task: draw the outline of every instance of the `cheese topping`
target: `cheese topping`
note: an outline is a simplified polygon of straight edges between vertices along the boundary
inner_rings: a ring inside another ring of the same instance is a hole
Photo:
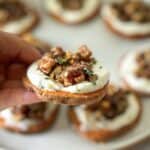
[[[64,91],[74,93],[87,93],[95,91],[103,88],[108,82],[109,75],[107,71],[104,68],[103,69],[99,63],[94,64],[92,69],[93,73],[97,75],[97,79],[94,83],[89,81],[84,81],[80,83],[77,83],[77,84],[65,87],[61,84],[53,80],[38,69],[38,62],[34,62],[29,68],[27,72],[27,76],[31,83],[37,87],[44,90],[53,91]]]

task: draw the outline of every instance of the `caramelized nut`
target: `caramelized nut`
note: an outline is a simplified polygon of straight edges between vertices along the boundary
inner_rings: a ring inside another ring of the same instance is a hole
[[[136,59],[138,66],[137,70],[135,71],[135,75],[138,77],[143,77],[149,79],[150,77],[150,51],[148,51],[150,50],[146,51],[137,55]]]
[[[61,47],[56,47],[51,49],[51,54],[52,52],[53,57],[63,56],[65,53]]]
[[[81,46],[78,50],[77,54],[79,54],[80,55],[82,59],[87,60],[88,60],[92,53],[91,52],[86,45]]]
[[[39,64],[39,68],[43,73],[48,74],[51,72],[56,63],[54,59],[50,57],[52,56],[50,54],[46,54],[40,61]]]

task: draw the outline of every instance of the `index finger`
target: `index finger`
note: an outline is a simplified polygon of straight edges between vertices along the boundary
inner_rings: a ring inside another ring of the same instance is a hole
[[[0,31],[0,63],[5,63],[13,61],[19,61],[24,63],[29,64],[38,59],[39,57],[40,59],[40,52],[35,48],[26,42],[16,35],[3,32]]]

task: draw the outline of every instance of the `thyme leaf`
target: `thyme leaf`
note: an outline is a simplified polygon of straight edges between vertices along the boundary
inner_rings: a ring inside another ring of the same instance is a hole
[[[87,68],[83,68],[84,73],[90,77],[94,75],[93,72],[94,71],[92,71]]]
[[[67,65],[68,64],[68,60],[62,57],[57,57],[56,60],[59,65]]]

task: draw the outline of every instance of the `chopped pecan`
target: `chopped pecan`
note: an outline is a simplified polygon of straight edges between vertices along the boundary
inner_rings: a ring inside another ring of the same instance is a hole
[[[54,68],[50,75],[50,79],[51,78],[57,81],[62,82],[61,75],[61,74],[63,71],[63,67],[61,66],[56,66],[58,67]]]
[[[82,82],[83,81],[85,80],[85,76],[81,68],[77,67],[68,67],[68,69],[64,72],[63,77],[64,81],[64,85],[67,86]]]
[[[41,103],[28,105],[20,106],[13,107],[12,112],[14,115],[19,116],[20,120],[27,119],[25,118],[40,119],[44,119],[45,115],[44,117],[44,114],[46,110],[46,103],[42,102]]]
[[[41,71],[49,76],[50,78],[55,80],[59,82],[65,86],[67,86],[82,82],[83,81],[89,81],[94,83],[97,78],[97,75],[94,74],[92,70],[93,64],[95,64],[95,59],[91,57],[92,53],[91,52],[86,46],[81,46],[83,47],[80,47],[77,53],[73,53],[69,51],[64,52],[60,47],[53,48],[49,53],[45,54],[39,62],[39,64],[38,66]]]
[[[135,75],[138,77],[143,77],[149,79],[150,79],[150,52],[148,49],[148,51],[141,53],[137,55],[136,59],[138,66],[138,67],[135,72]]]
[[[107,94],[101,102],[100,105],[100,109],[103,115],[107,118],[112,119],[116,116],[119,115],[125,111],[128,103],[127,104],[126,96],[126,92],[124,92],[124,91],[120,89],[116,91],[114,90],[113,89],[114,93],[112,94],[111,92],[111,95],[109,95]]]
[[[85,76],[84,76],[83,72],[79,71],[75,70],[77,71],[67,72],[65,73],[64,78],[64,86],[69,86],[74,84],[79,83],[85,80]]]
[[[101,112],[102,115],[108,119],[112,119],[121,114],[125,111],[128,105],[128,103],[126,99],[127,93],[124,91],[120,89],[115,89],[115,87],[111,86],[110,88],[114,87],[113,88],[111,91],[109,88],[109,91],[105,97],[104,97],[102,101],[95,104],[89,105],[84,108],[88,111],[94,112],[98,112],[97,111]]]
[[[46,74],[49,74],[52,70],[53,68],[56,64],[55,60],[53,59],[49,53],[48,53],[46,54],[45,54],[39,62],[38,66],[41,71]]]
[[[52,48],[50,52],[51,52],[53,57],[55,58],[59,56],[60,57],[62,57],[65,53],[61,47],[54,47],[56,48]]]
[[[135,13],[131,16],[131,19],[136,22],[143,22],[145,20],[145,16],[144,13],[137,12]]]
[[[145,3],[141,1],[125,0],[121,3],[114,3],[112,6],[114,15],[118,16],[121,20],[126,21],[132,21],[140,23],[147,22],[149,22],[150,21],[150,17],[148,16],[150,16],[148,12],[150,12],[150,6],[145,4]]]
[[[2,11],[4,12],[6,16],[4,16],[8,18],[7,19],[5,18],[7,21],[11,21],[13,20],[20,19],[20,18],[25,16],[27,14],[27,10],[26,6],[23,6],[25,5],[21,2],[17,0],[1,0],[0,3],[0,7],[1,11]],[[3,20],[0,20],[1,23]]]
[[[84,60],[89,60],[89,59],[92,54],[92,53],[88,48],[86,45],[82,45],[84,46],[81,46],[78,50],[77,54]]]
[[[66,9],[77,10],[81,8],[82,8],[84,1],[85,0],[59,0],[61,3],[64,9],[65,8]]]

